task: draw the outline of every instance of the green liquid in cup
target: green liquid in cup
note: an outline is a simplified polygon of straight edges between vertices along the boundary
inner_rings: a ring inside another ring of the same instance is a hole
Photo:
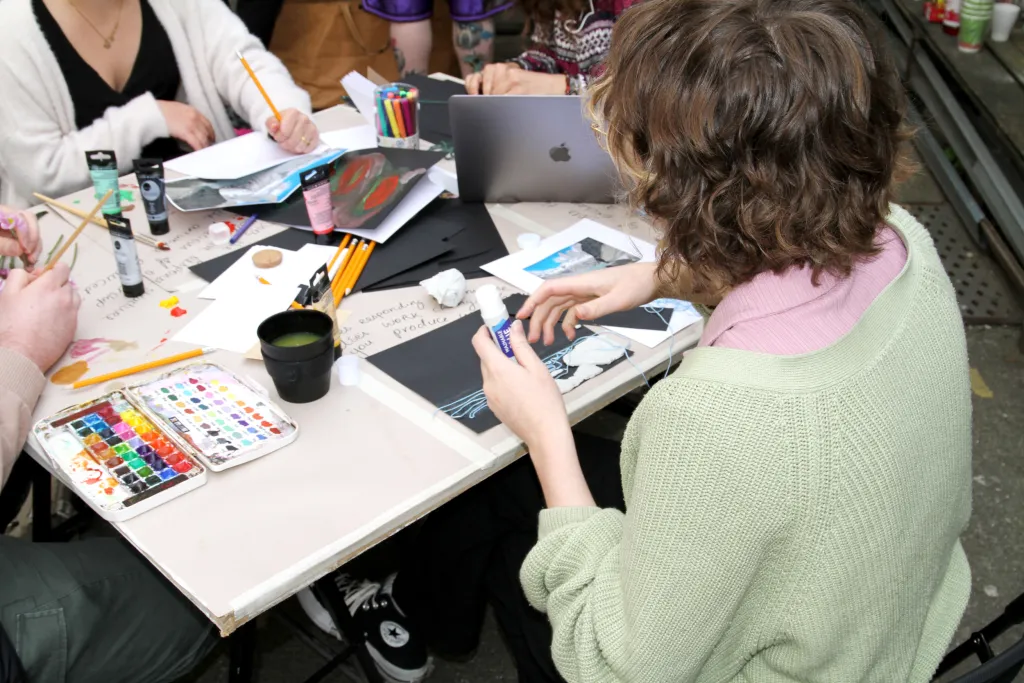
[[[313,343],[319,340],[322,336],[315,333],[309,332],[293,332],[279,337],[272,342],[273,346],[285,348],[291,348],[303,346]]]

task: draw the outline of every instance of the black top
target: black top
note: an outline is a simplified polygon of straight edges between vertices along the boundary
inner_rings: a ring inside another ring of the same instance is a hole
[[[69,90],[75,113],[75,124],[78,129],[86,128],[102,116],[108,108],[122,106],[148,91],[158,100],[174,100],[180,85],[180,75],[170,41],[166,32],[147,1],[140,0],[142,19],[141,41],[137,57],[123,90],[119,92],[110,87],[104,80],[78,53],[41,0],[32,0],[33,9],[45,37],[55,55]],[[140,157],[169,159],[180,156],[183,152],[178,142],[171,138],[159,138],[144,147]]]

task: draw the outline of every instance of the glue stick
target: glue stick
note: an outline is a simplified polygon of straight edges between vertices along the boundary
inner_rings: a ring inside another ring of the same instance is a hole
[[[481,314],[491,336],[495,343],[504,354],[511,359],[515,359],[515,355],[511,345],[510,339],[512,320],[496,286],[492,285],[485,285],[478,288],[475,293],[477,303]]]

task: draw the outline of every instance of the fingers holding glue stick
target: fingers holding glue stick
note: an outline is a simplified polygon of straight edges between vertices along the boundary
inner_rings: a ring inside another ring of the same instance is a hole
[[[562,442],[567,434],[571,443],[571,431],[563,398],[547,367],[530,346],[521,322],[516,321],[510,325],[508,339],[516,362],[512,362],[495,343],[488,328],[483,326],[473,338],[473,346],[481,360],[483,387],[489,407],[495,415],[533,450],[555,441]]]

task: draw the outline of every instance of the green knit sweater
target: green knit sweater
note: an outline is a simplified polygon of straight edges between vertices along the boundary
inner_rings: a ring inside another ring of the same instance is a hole
[[[622,444],[621,467],[627,512],[594,508],[557,508],[541,512],[539,541],[522,566],[521,579],[530,603],[547,614],[554,629],[553,658],[566,681],[822,683],[928,681],[951,639],[970,595],[970,570],[958,537],[969,519],[971,487],[971,405],[965,337],[954,292],[927,232],[903,209],[893,205],[888,221],[908,245],[907,263],[846,336],[822,350],[797,356],[774,356],[727,348],[703,347],[688,352],[678,370],[649,393],[632,418]]]

